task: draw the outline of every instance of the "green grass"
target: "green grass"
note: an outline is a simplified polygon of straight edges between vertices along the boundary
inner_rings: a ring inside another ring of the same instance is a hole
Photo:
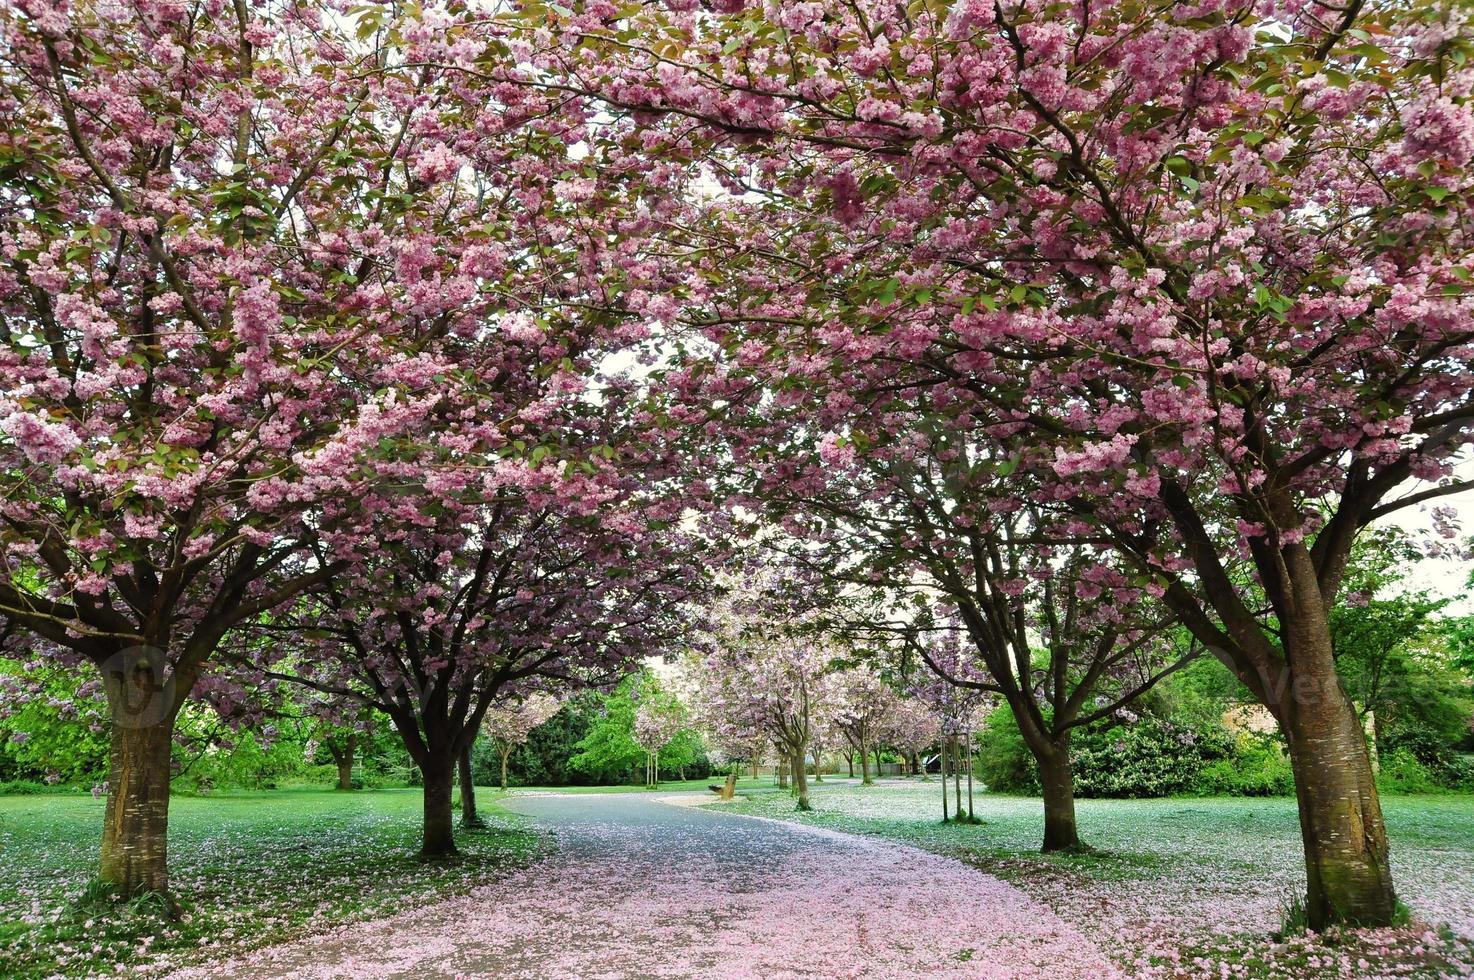
[[[206,798],[181,796],[171,800],[170,853],[172,891],[185,911],[172,922],[140,902],[131,907],[100,896],[93,882],[104,802],[78,795],[0,797],[0,976],[22,978],[62,974],[74,976],[142,963],[183,962],[274,942],[340,922],[390,913],[408,905],[463,892],[497,870],[532,859],[546,844],[546,838],[497,805],[501,793],[483,789],[477,796],[489,829],[457,835],[463,857],[445,862],[423,862],[416,856],[420,832],[421,793],[414,789],[367,790],[351,793],[303,789],[250,793],[218,793]]]
[[[232,953],[458,894],[543,852],[551,839],[499,805],[503,793],[480,787],[477,798],[491,828],[458,836],[464,857],[444,863],[418,860],[421,796],[418,789],[383,789],[344,793],[309,788],[177,797],[171,802],[171,874],[184,914],[173,921],[145,903],[117,904],[93,885],[104,803],[83,794],[0,797],[0,976],[20,978],[152,971]],[[1293,799],[1080,800],[1081,835],[1099,850],[1084,856],[1040,856],[1041,806],[1037,799],[977,793],[978,825],[942,824],[938,782],[884,783],[867,789],[839,780],[811,786],[815,811],[799,815],[789,794],[767,777],[740,780],[735,811],[898,840],[961,859],[1018,886],[1104,940],[1129,935],[1137,920],[1159,914],[1190,924],[1230,921],[1229,935],[1175,936],[1180,955],[1251,967],[1245,977],[1319,976],[1306,965],[1326,951],[1316,944],[1279,948],[1266,940],[1279,921],[1278,904],[1299,880],[1299,832]],[[1385,797],[1399,890],[1415,915],[1474,939],[1474,796]],[[633,793],[643,787],[520,787],[511,793]],[[714,779],[663,782],[656,793],[706,792]],[[1146,945],[1127,945],[1114,953],[1128,969],[1137,956],[1156,957]],[[1406,956],[1395,963],[1417,967],[1409,975],[1437,975]],[[1422,931],[1392,953],[1424,941]]]

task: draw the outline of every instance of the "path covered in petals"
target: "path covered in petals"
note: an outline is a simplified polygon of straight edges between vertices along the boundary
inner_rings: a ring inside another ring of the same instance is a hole
[[[564,977],[597,978],[1005,977],[1110,978],[1119,975],[1095,946],[1049,910],[1013,887],[948,859],[867,839],[678,805],[684,800],[633,795],[517,797],[509,806],[550,828],[559,842],[553,857],[481,886],[469,895],[183,974],[192,977]]]

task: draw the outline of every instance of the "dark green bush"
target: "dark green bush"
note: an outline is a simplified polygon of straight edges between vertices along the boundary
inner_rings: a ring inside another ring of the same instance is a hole
[[[1389,792],[1428,792],[1474,790],[1474,766],[1456,752],[1443,733],[1425,725],[1405,724],[1388,729],[1380,738],[1378,785]]]
[[[1447,790],[1426,766],[1409,749],[1397,748],[1381,753],[1377,779],[1378,790],[1385,793],[1431,793]]]
[[[1077,794],[1082,797],[1149,797],[1179,794],[1263,796],[1293,794],[1293,778],[1288,762],[1274,737],[1244,733],[1236,735],[1217,722],[1202,722],[1192,727],[1150,715],[1127,724],[1075,733],[1072,749]],[[1040,790],[1035,760],[1024,742],[1009,708],[995,710],[978,738],[977,762],[980,776],[990,790],[1035,794]]]
[[[1294,791],[1294,778],[1289,760],[1273,737],[1243,732],[1234,739],[1234,749],[1230,755],[1208,763],[1199,774],[1193,791],[1204,795],[1259,796],[1293,795]]]
[[[1075,739],[1073,755],[1077,795],[1084,797],[1159,797],[1195,791],[1202,772],[1211,761],[1229,758],[1234,750],[1233,738],[1220,726],[1193,729],[1162,718],[1147,716],[1132,723],[1087,733]]]
[[[12,779],[0,782],[0,795],[32,795],[62,792],[74,788],[55,785],[48,785],[44,783],[25,779]]]

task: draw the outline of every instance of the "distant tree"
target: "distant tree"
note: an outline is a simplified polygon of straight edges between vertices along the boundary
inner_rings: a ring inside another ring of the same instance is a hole
[[[508,789],[508,760],[513,749],[526,743],[533,732],[559,712],[562,704],[555,698],[545,693],[537,693],[526,698],[491,706],[483,720],[483,730],[490,738],[498,753],[500,761],[500,789]]]
[[[894,745],[909,759],[913,775],[926,775],[919,763],[919,755],[939,741],[941,730],[937,716],[927,705],[914,698],[898,698],[883,727],[882,738]]]
[[[870,763],[870,753],[875,749],[878,739],[885,730],[897,705],[896,693],[874,672],[866,668],[851,668],[832,675],[838,705],[833,713],[836,726],[859,757],[861,765],[862,785],[873,784]]]
[[[638,689],[651,679],[647,671],[627,676],[611,693],[601,696],[591,727],[576,745],[578,752],[569,761],[570,767],[594,778],[596,782],[609,782],[628,779],[645,756],[645,751],[635,739],[634,734]]]
[[[645,688],[642,697],[636,708],[634,723],[634,739],[647,754],[646,787],[655,788],[659,782],[660,753],[679,733],[688,727],[687,713],[683,705],[669,693],[650,685]]]

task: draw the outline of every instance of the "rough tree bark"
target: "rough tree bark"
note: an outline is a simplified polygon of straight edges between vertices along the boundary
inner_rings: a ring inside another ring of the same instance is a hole
[[[101,851],[100,878],[126,896],[168,890],[167,849],[170,773],[174,720],[173,715],[154,725],[134,728],[115,724],[111,740],[108,794]]]
[[[163,655],[156,648],[142,647],[121,651],[100,666],[112,724],[109,764],[109,794],[107,799],[99,873],[100,879],[127,896],[168,890],[167,835],[174,726],[183,696],[192,686],[195,678],[189,671],[169,673]]]
[[[500,788],[505,792],[508,788],[508,764],[511,746],[504,745],[499,748],[500,764]]]
[[[350,734],[342,747],[330,742],[328,747],[337,768],[337,783],[336,788],[341,791],[349,791],[353,790],[352,781],[352,773],[357,747],[357,739],[356,734]]]
[[[1082,849],[1078,833],[1073,790],[1073,774],[1069,751],[1069,737],[1067,733],[1056,748],[1036,754],[1045,809],[1043,852],[1076,852]]]
[[[1303,603],[1304,614],[1285,624],[1285,644],[1291,667],[1289,696],[1280,712],[1295,778],[1307,873],[1306,912],[1310,927],[1319,930],[1335,922],[1371,926],[1389,924],[1396,916],[1396,905],[1387,839],[1371,759],[1360,720],[1335,671],[1328,618],[1318,604],[1312,608]]]
[[[806,750],[804,746],[800,745],[793,749],[792,762],[794,785],[797,797],[797,810],[802,811],[812,810],[809,799],[809,792],[805,759]]]
[[[442,857],[456,855],[457,849],[454,841],[453,790],[456,764],[450,759],[431,754],[420,766],[423,779],[423,832],[421,854],[426,857]]]
[[[475,793],[471,748],[468,746],[459,756],[458,763],[462,816],[461,822],[463,827],[475,827],[482,826],[482,822],[477,811]]]

